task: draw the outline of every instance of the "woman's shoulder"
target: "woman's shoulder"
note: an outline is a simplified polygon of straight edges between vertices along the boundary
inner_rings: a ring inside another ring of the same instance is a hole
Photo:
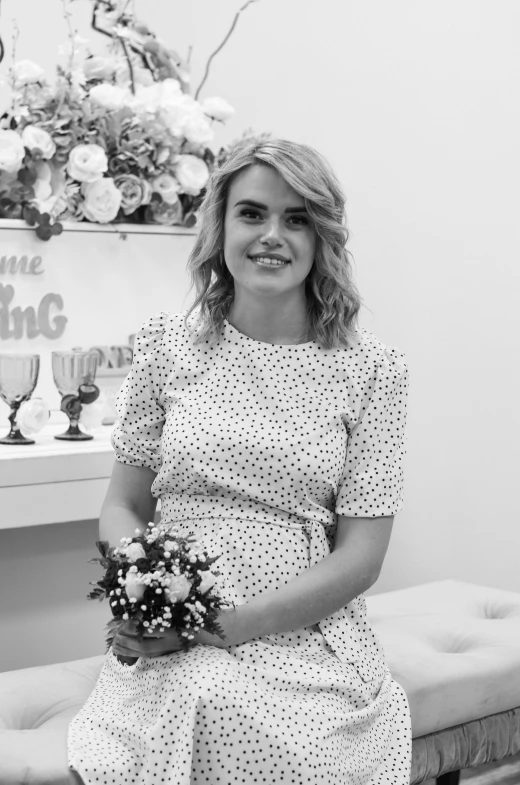
[[[181,311],[158,311],[148,317],[142,324],[136,336],[136,344],[142,349],[152,350],[160,348],[177,356],[184,354],[194,357],[198,352],[198,348],[194,341],[197,330],[197,316],[195,312],[189,313],[189,308]]]
[[[367,372],[400,376],[407,370],[408,366],[406,355],[402,349],[396,346],[387,344],[384,342],[372,332],[366,328],[362,327],[357,329],[358,342],[355,349]]]

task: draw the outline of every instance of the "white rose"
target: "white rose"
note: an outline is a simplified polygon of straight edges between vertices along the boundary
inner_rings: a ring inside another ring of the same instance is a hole
[[[126,556],[130,562],[134,562],[141,558],[145,558],[146,554],[144,550],[142,544],[133,542],[126,549]]]
[[[102,421],[106,414],[106,400],[101,400],[99,398],[91,404],[82,404],[81,414],[80,412],[79,422],[87,431],[101,427]]]
[[[208,181],[210,174],[206,162],[194,155],[188,154],[180,156],[175,168],[175,175],[181,186],[183,192],[192,195],[198,195]]]
[[[184,94],[182,93],[179,82],[174,79],[166,79],[160,82],[154,82],[150,85],[136,84],[136,94],[129,100],[129,104],[135,112],[139,114],[148,113],[154,113],[161,109],[167,109],[174,106],[183,101]],[[194,99],[189,98],[193,102]]]
[[[12,67],[12,72],[15,82],[15,87],[20,88],[29,84],[43,81],[45,73],[41,67],[32,61],[28,60],[23,60],[15,63]]]
[[[201,104],[205,114],[212,118],[224,122],[235,114],[233,107],[223,99],[215,96],[206,98]]]
[[[69,154],[69,159],[67,165],[67,171],[71,178],[83,183],[93,183],[101,179],[108,168],[108,160],[105,151],[101,146],[94,144],[81,144],[74,147]]]
[[[50,416],[50,412],[44,400],[39,398],[33,398],[22,403],[19,408],[16,415],[16,424],[24,436],[30,436],[42,430],[46,424]]]
[[[12,130],[0,130],[0,170],[12,174],[18,172],[22,165],[23,160],[25,156],[25,148],[21,138],[18,133]]]
[[[178,200],[178,193],[180,189],[180,186],[177,180],[171,175],[167,173],[163,173],[153,179],[151,184],[154,192],[159,193],[166,204],[175,204]]]
[[[129,92],[120,87],[106,83],[102,83],[91,87],[89,91],[89,96],[93,102],[111,111],[116,111],[125,106],[129,99]]]
[[[182,602],[188,597],[192,584],[183,574],[179,576],[172,576],[166,590],[166,595],[170,603]]]
[[[100,80],[109,79],[113,76],[116,70],[116,65],[114,61],[98,56],[93,56],[86,59],[83,64],[83,71],[87,80],[100,79]]]
[[[82,188],[82,192],[84,196],[84,201],[82,205],[82,211],[85,217],[90,221],[102,223],[107,223],[114,220],[120,208],[122,199],[122,195],[118,188],[116,187],[112,178],[103,178],[91,183],[83,183]]]
[[[145,587],[143,583],[139,582],[134,572],[126,575],[125,584],[125,588],[127,596],[130,599],[141,600],[144,595]]]
[[[209,124],[203,114],[193,113],[192,115],[188,116],[183,126],[184,137],[193,144],[204,145],[212,141],[214,134]]]
[[[213,588],[217,581],[217,577],[212,573],[208,570],[203,572],[201,580],[199,587],[200,592],[204,594],[212,588]]]
[[[30,150],[37,148],[41,151],[43,158],[48,159],[52,158],[56,151],[56,146],[50,134],[45,130],[33,125],[27,125],[22,132],[22,140],[25,147]]]

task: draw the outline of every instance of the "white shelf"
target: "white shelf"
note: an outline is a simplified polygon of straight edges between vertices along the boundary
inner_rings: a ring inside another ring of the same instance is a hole
[[[62,221],[64,232],[88,232],[116,234],[149,234],[172,235],[196,235],[198,231],[194,228],[188,228],[181,226],[165,226],[158,224],[133,224],[117,223],[99,224],[82,221],[78,222],[70,221]],[[31,227],[24,220],[18,219],[0,219],[0,229],[11,229],[28,231],[36,229]]]
[[[33,437],[36,443],[32,445],[0,445],[0,529],[24,527],[98,518],[108,487],[114,461],[114,452],[110,442],[112,426],[103,426],[92,431],[93,439],[85,442],[69,442],[56,440],[54,436],[65,431],[68,424],[61,422],[47,425],[45,429]]]

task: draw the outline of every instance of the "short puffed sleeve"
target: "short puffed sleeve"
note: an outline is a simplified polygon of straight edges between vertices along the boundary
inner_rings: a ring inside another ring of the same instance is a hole
[[[403,465],[406,453],[405,432],[409,376],[405,355],[398,349],[385,346],[382,359],[378,361],[366,387],[360,417],[349,436],[344,470],[337,497],[335,510],[337,514],[352,517],[374,517],[394,515],[402,509],[404,480]]]
[[[161,312],[146,320],[136,335],[131,368],[117,396],[116,407],[119,419],[112,432],[111,441],[118,462],[135,466],[146,466],[158,474],[162,465],[161,442],[162,429],[165,419],[165,412],[160,402],[161,386],[161,372],[164,367],[162,359],[162,348],[168,313]]]

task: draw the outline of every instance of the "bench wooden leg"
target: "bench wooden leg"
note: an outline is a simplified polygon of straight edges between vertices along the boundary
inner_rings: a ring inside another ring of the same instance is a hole
[[[442,775],[436,779],[436,785],[459,785],[460,777],[460,771],[456,771],[454,772],[450,772]]]

